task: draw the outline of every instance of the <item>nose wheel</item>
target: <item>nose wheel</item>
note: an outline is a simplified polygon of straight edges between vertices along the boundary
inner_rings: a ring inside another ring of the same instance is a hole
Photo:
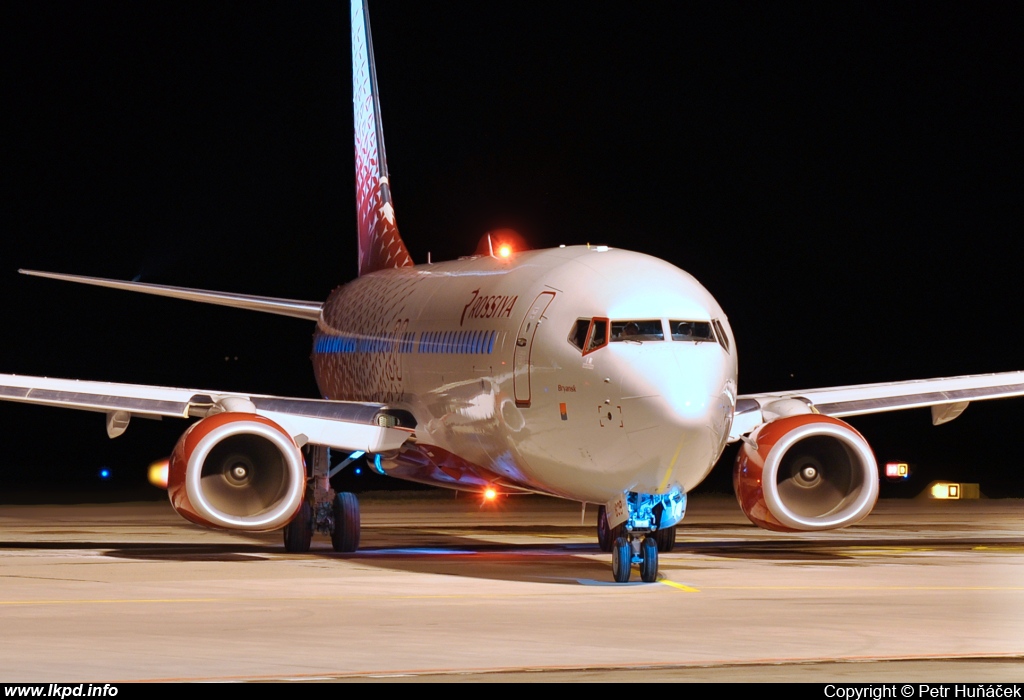
[[[630,542],[626,537],[618,537],[614,542],[612,548],[612,567],[614,580],[618,583],[627,583],[630,577],[632,560],[632,550]]]
[[[653,537],[647,536],[642,540],[641,549],[641,560],[640,564],[641,574],[641,580],[646,583],[652,583],[657,580],[658,566],[658,553],[659,549],[657,543]]]
[[[614,542],[612,548],[612,567],[614,580],[618,583],[625,583],[629,581],[633,564],[639,564],[642,582],[652,583],[657,581],[658,565],[658,544],[652,536],[644,536],[641,541],[640,537],[626,536],[620,536]]]

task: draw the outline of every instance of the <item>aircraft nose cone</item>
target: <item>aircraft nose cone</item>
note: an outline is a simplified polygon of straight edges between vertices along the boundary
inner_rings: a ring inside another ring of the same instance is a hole
[[[622,422],[632,447],[644,463],[642,470],[645,475],[636,488],[662,493],[676,483],[691,489],[705,475],[719,455],[728,431],[732,409],[729,390],[731,380],[719,346],[710,343],[679,345],[665,343],[634,364],[632,381],[623,381]]]

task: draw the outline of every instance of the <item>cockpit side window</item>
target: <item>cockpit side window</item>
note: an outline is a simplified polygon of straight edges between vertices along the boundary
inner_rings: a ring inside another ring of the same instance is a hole
[[[574,346],[586,354],[602,347],[608,343],[608,328],[609,324],[607,318],[579,318],[574,324],[567,339]]]
[[[715,336],[712,328],[712,324],[706,321],[692,321],[670,320],[671,336],[673,341],[690,341],[694,342],[715,341]]]
[[[584,355],[608,344],[608,335],[609,323],[607,318],[594,318],[592,322],[588,342]]]
[[[627,320],[611,322],[611,342],[634,341],[663,341],[665,338],[661,320]]]
[[[728,336],[721,323],[717,318],[712,321],[718,341],[726,351],[728,353],[730,348]]]
[[[591,322],[591,319],[587,319],[581,318],[576,321],[568,337],[570,343],[582,351],[586,346],[587,339]]]

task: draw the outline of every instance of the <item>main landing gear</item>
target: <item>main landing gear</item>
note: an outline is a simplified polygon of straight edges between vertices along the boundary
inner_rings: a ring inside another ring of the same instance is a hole
[[[598,507],[597,524],[597,536],[600,550],[604,552],[612,552],[615,541],[625,533],[625,523],[612,527],[608,525],[606,506],[602,505]]]
[[[319,446],[308,446],[304,451],[308,467],[312,474],[303,504],[298,514],[283,530],[285,550],[292,553],[309,552],[313,531],[330,535],[334,550],[338,552],[353,552],[358,548],[361,528],[359,503],[355,494],[349,492],[335,493],[330,486],[329,453],[328,448]],[[343,468],[352,458],[335,468]]]
[[[597,529],[598,542],[601,550],[612,553],[613,579],[619,583],[628,582],[633,565],[639,566],[642,581],[649,583],[657,581],[659,552],[670,552],[674,548],[676,537],[676,525],[685,513],[686,495],[680,489],[666,494],[652,495],[631,492],[611,503],[629,512],[626,520],[614,526],[609,525],[608,508],[603,505],[598,508]]]

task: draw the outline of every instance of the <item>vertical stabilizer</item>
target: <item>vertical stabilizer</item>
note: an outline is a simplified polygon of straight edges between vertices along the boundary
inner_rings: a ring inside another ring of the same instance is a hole
[[[359,256],[359,275],[387,268],[411,266],[413,262],[399,234],[395,219],[389,185],[371,38],[365,0],[351,0],[351,20],[353,67],[353,97],[357,211]]]

